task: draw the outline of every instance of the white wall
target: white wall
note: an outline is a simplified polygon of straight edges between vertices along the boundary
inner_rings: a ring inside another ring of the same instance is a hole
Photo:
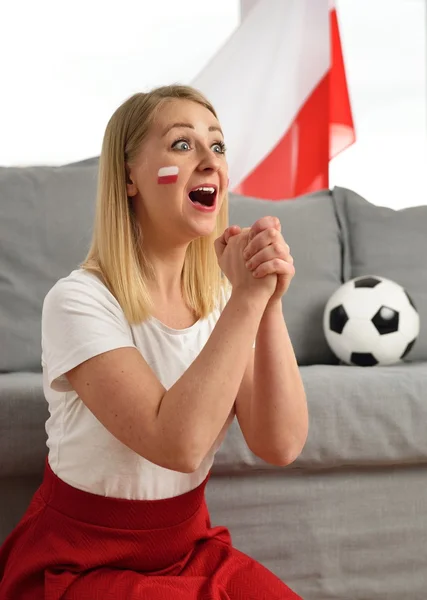
[[[239,0],[218,0],[211,2],[196,0],[76,0],[12,0],[4,3],[1,10],[2,30],[0,38],[0,54],[2,58],[0,108],[0,165],[61,164],[99,154],[105,125],[115,108],[132,93],[146,90],[157,85],[175,82],[189,83],[240,23]]]
[[[357,133],[357,142],[332,162],[330,169],[330,184],[350,187],[374,203],[399,208],[412,205],[427,204],[427,156],[426,39],[427,23],[424,0],[337,0],[337,5],[346,69]]]

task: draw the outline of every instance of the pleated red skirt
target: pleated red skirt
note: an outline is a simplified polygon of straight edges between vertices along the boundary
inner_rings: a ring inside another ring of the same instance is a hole
[[[228,530],[223,527],[211,527],[204,494],[207,480],[194,490],[174,498],[154,501],[138,501],[97,496],[71,487],[56,476],[47,463],[43,482],[18,526],[7,539],[0,551],[0,600],[261,600],[302,600],[266,568],[232,547]]]

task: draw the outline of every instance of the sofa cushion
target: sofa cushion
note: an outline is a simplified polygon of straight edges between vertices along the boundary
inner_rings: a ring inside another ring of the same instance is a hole
[[[339,365],[317,365],[300,367],[307,395],[311,425],[307,442],[301,456],[291,465],[292,469],[318,470],[356,466],[372,467],[412,464],[427,464],[427,437],[424,432],[427,419],[427,361],[383,367],[368,368]],[[47,452],[45,422],[48,417],[48,407],[44,396],[41,372],[0,374],[0,477],[25,475],[40,472]],[[236,418],[216,456],[213,472],[219,474],[239,471],[268,470],[273,468],[254,456],[246,445]]]
[[[332,196],[342,225],[345,244],[344,268],[346,280],[362,275],[379,275],[395,281],[404,287],[412,298],[420,316],[420,334],[407,358],[411,360],[427,360],[427,270],[426,266],[427,250],[427,206],[417,206],[399,210],[373,205],[353,191],[338,187],[333,190]]]
[[[301,367],[301,373],[306,391],[311,425],[306,445],[300,457],[292,464],[290,468],[311,470],[340,468],[352,466],[369,467],[414,464],[427,464],[427,438],[424,425],[427,421],[427,361],[392,366],[369,368],[334,365],[317,365]],[[236,420],[216,456],[214,471],[218,473],[271,468],[252,454],[245,443]]]
[[[268,214],[280,218],[284,238],[290,246],[295,261],[296,273],[288,291],[282,300],[283,309],[288,329],[299,364],[335,364],[337,360],[329,348],[324,335],[322,321],[325,304],[331,295],[342,283],[342,257],[341,234],[330,192],[327,190],[292,200],[280,201],[268,201],[230,194],[230,224],[237,224],[241,226],[250,226],[258,219]]]
[[[427,478],[427,467],[344,469],[339,471],[307,472],[285,469],[269,472],[241,473],[212,477],[207,485],[206,494],[212,524],[228,527],[236,548],[259,561],[283,580],[304,600],[425,600],[427,569],[427,507],[425,482]]]
[[[100,165],[99,164],[99,156],[95,157],[93,157],[85,159],[75,162],[64,165],[66,167],[76,167],[85,166],[91,167]]]
[[[19,477],[41,473],[47,453],[45,422],[49,416],[48,405],[44,395],[42,373],[12,373],[0,374],[0,478],[9,477]]]
[[[41,313],[43,300],[47,292],[58,279],[69,274],[85,257],[90,243],[96,196],[97,164],[80,166],[16,168],[0,168],[0,329],[2,341],[0,345],[0,372],[40,370],[41,342]]]

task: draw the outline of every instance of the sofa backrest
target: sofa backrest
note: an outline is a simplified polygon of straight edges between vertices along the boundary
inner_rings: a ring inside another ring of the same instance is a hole
[[[325,304],[331,295],[345,280],[364,274],[378,274],[401,283],[413,298],[421,317],[421,334],[408,358],[412,360],[427,360],[427,270],[424,265],[427,254],[427,206],[416,207],[400,211],[374,206],[350,190],[336,188],[285,201],[267,201],[230,194],[230,223],[249,227],[259,218],[270,213],[281,220],[283,234],[295,259],[296,275],[283,301],[283,310],[299,364],[337,364],[337,360],[329,348],[323,333],[322,317]],[[40,371],[41,339],[41,311],[45,295],[58,279],[69,274],[85,258],[91,239],[94,215],[98,166],[97,158],[61,167],[0,168],[0,372]]]
[[[344,262],[344,273],[346,280],[363,275],[378,275],[394,281],[404,287],[413,301],[420,316],[420,335],[406,358],[412,361],[427,360],[427,205],[417,206],[397,210],[372,204],[353,191],[336,186],[331,193],[343,234]]]
[[[41,371],[41,311],[45,295],[58,279],[69,274],[85,257],[89,246],[93,224],[97,178],[97,162],[59,167],[0,168],[0,372],[31,371]]]
[[[230,224],[236,224],[243,227],[250,226],[258,219],[266,215],[277,216],[281,222],[283,235],[290,247],[296,269],[296,273],[290,286],[282,301],[284,315],[297,359],[300,365],[317,364],[336,364],[337,360],[329,348],[323,332],[323,312],[326,302],[334,291],[341,285],[343,280],[342,263],[342,244],[341,233],[330,191],[325,190],[292,200],[280,201],[261,200],[230,194]]]

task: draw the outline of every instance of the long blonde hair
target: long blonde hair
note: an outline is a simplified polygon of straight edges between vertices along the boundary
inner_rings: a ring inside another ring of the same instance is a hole
[[[147,278],[152,275],[151,267],[143,251],[140,232],[127,192],[127,183],[126,163],[133,161],[140,150],[141,145],[158,110],[165,101],[172,99],[184,99],[196,102],[207,108],[216,117],[215,109],[199,91],[189,86],[173,85],[157,88],[148,93],[137,93],[124,102],[115,112],[108,123],[104,136],[99,166],[97,200],[93,237],[88,254],[81,267],[101,277],[108,288],[118,301],[129,323],[135,324],[144,320],[152,314],[152,303],[147,285]],[[211,235],[193,240],[189,245],[186,253],[182,275],[182,288],[184,300],[199,318],[204,318],[213,310],[219,298],[222,282],[222,275],[217,263],[213,242],[228,225],[228,199],[225,197],[217,218],[215,229]]]

